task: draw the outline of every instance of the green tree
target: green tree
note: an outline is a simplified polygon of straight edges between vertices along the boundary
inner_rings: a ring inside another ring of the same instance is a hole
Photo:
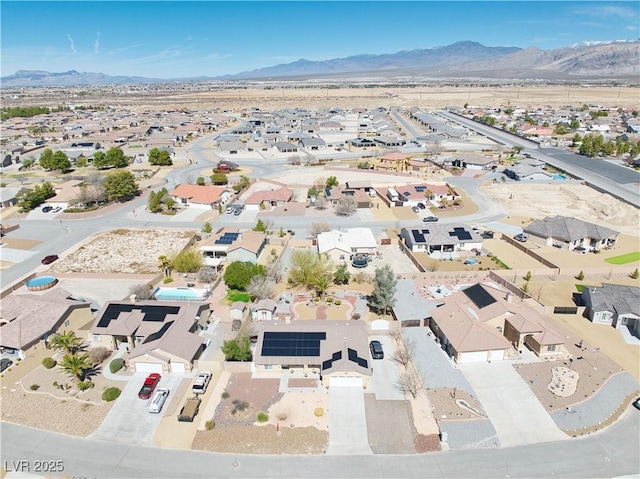
[[[251,361],[252,356],[249,338],[245,336],[244,337],[224,341],[222,348],[221,348],[226,361]]]
[[[334,187],[338,187],[339,183],[339,182],[336,176],[330,176],[326,179],[325,186],[328,188]]]
[[[105,158],[107,165],[113,167],[117,168],[121,168],[126,167],[129,163],[130,159],[124,155],[123,150],[119,147],[111,147],[107,152]]]
[[[213,185],[225,185],[228,183],[228,179],[226,174],[224,173],[213,173],[210,178]]]
[[[33,189],[28,189],[20,192],[16,195],[17,205],[21,212],[28,212],[42,204],[49,198],[55,196],[55,192],[50,182],[46,182],[39,185],[35,185]]]
[[[569,131],[566,124],[564,123],[557,123],[555,126],[554,130],[554,134],[557,135],[564,135],[568,133]]]
[[[86,157],[84,155],[80,155],[76,160],[75,162],[76,166],[80,167],[81,168],[85,167],[88,165],[88,161]]]
[[[307,192],[307,197],[318,197],[320,193],[320,190],[314,186],[314,187],[309,188]]]
[[[65,354],[59,364],[59,366],[63,371],[77,379],[79,381],[83,381],[87,371],[91,370],[93,366],[91,360],[86,354],[72,353],[74,354]]]
[[[163,200],[164,196],[168,193],[166,189],[167,188],[163,188],[157,192],[151,191],[149,195],[148,202],[148,210],[153,213],[158,213],[162,211],[163,207]]]
[[[335,269],[334,276],[333,280],[336,285],[348,284],[351,276],[351,274],[348,270],[348,267],[346,263],[342,263]]]
[[[266,273],[263,265],[259,265],[249,262],[236,261],[229,264],[226,268],[223,277],[223,279],[228,288],[243,291],[245,291],[254,276],[265,276]]]
[[[51,165],[53,155],[53,151],[51,149],[47,148],[41,154],[39,159],[39,163],[42,168],[47,169],[52,169],[50,165]]]
[[[317,292],[320,297],[324,297],[325,294],[331,284],[331,278],[326,274],[318,276],[314,279],[313,285]]]
[[[239,193],[244,189],[249,187],[250,183],[249,179],[246,176],[242,175],[239,180],[234,186],[233,184],[233,189],[235,193]]]
[[[574,118],[570,121],[570,123],[569,125],[572,130],[577,130],[579,127],[580,129],[580,123],[578,119]]]
[[[171,264],[176,271],[183,273],[196,273],[202,266],[203,257],[195,248],[188,248],[179,253],[172,259]]]
[[[200,186],[204,186],[205,185],[205,181],[204,177],[201,177],[201,176],[196,179],[196,184]]]
[[[131,172],[124,170],[122,171],[114,172],[107,175],[104,184],[104,188],[108,198],[111,201],[121,201],[133,198],[138,193],[139,189],[138,185]]]
[[[575,146],[582,141],[582,137],[577,133],[572,137],[572,146],[576,147]]]
[[[158,257],[158,266],[163,272],[165,277],[169,277],[170,273],[170,270],[172,263],[168,256],[164,255],[162,255]]]
[[[266,224],[260,219],[259,218],[256,224],[252,229],[254,231],[256,231],[266,233],[268,228]]]
[[[63,331],[64,332],[53,335],[48,342],[49,346],[57,350],[62,350],[69,354],[73,354],[82,349],[82,339],[76,336],[76,334],[72,331],[67,332]]]
[[[59,150],[54,153],[49,149],[46,149],[42,154],[39,161],[41,167],[47,170],[59,170],[63,172],[68,171],[71,167],[71,163],[67,156],[64,152]]]
[[[98,169],[102,169],[107,167],[108,165],[105,153],[102,151],[96,151],[93,155],[93,166]]]
[[[395,304],[395,296],[397,281],[394,276],[393,271],[389,265],[386,265],[375,269],[375,273],[373,290],[369,298],[368,305],[373,311],[384,314],[389,312]]]
[[[208,234],[212,232],[212,227],[211,223],[207,221],[207,222],[204,223],[202,227],[202,232]]]
[[[602,151],[605,156],[612,156],[614,155],[616,151],[616,147],[614,143],[610,140],[603,145]]]
[[[149,151],[148,156],[148,160],[151,165],[164,166],[168,166],[172,165],[172,160],[169,152],[165,150],[159,150],[158,148],[154,148]]]
[[[288,281],[294,285],[303,285],[308,288],[312,288],[316,287],[316,280],[320,277],[331,277],[331,273],[333,269],[332,264],[324,257],[311,250],[305,249],[293,249],[290,259],[290,268]]]

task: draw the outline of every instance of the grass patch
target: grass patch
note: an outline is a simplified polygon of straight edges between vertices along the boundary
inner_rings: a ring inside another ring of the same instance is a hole
[[[250,301],[250,296],[248,293],[240,291],[234,290],[229,290],[227,294],[227,299],[232,302],[240,301],[246,303]]]
[[[610,264],[620,265],[638,261],[640,261],[640,252],[633,252],[609,258],[605,259],[606,262]]]
[[[499,269],[510,269],[508,265],[507,265],[503,262],[496,256],[490,253],[487,257],[497,265]]]
[[[576,284],[575,287],[577,292],[582,293],[585,286],[581,284]]]

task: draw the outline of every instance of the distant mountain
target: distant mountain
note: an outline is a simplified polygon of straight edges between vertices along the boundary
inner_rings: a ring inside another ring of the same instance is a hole
[[[352,74],[361,72],[398,71],[405,69],[451,66],[479,60],[491,60],[520,51],[518,47],[487,47],[476,42],[462,41],[447,46],[425,49],[402,51],[392,54],[373,55],[369,54],[353,56],[322,61],[310,61],[301,59],[291,63],[278,65],[221,77],[225,79],[255,79],[274,78],[288,76],[325,75],[329,74],[344,73]]]
[[[629,78],[637,80],[640,73],[640,39],[630,41],[586,42],[552,50],[543,50],[533,47],[522,49],[515,47],[487,47],[476,42],[466,41],[436,48],[411,50],[379,55],[366,54],[323,61],[310,61],[303,59],[290,63],[219,77],[197,77],[167,80],[163,79],[125,76],[111,76],[100,73],[81,73],[74,70],[60,73],[21,70],[10,76],[0,78],[1,87],[100,85],[159,83],[170,81],[255,80],[277,79],[282,80],[331,79],[343,81],[349,80],[384,79],[398,78],[419,80],[427,78],[476,79],[600,79]]]

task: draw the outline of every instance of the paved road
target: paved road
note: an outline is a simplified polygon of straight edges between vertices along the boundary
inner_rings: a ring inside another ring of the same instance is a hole
[[[457,479],[487,477],[522,478],[591,478],[614,477],[640,473],[640,449],[637,444],[640,431],[638,411],[630,408],[620,421],[600,433],[577,439],[508,448],[493,448],[477,450],[453,450],[440,453],[418,455],[310,456],[262,456],[206,453],[202,452],[141,447],[73,437],[28,428],[1,422],[2,447],[0,458],[3,464],[24,460],[33,465],[34,460],[62,460],[65,468],[64,476],[107,478],[205,478],[217,477],[238,478],[335,478],[340,477],[363,478],[446,478]]]
[[[364,389],[360,387],[329,387],[329,402],[330,418],[328,455],[362,455],[373,454],[368,442],[364,397]]]
[[[509,360],[490,363],[479,363],[461,364],[459,367],[475,391],[479,400],[492,423],[497,433],[502,447],[507,447],[568,439],[568,436],[561,431],[526,383],[515,370]]]

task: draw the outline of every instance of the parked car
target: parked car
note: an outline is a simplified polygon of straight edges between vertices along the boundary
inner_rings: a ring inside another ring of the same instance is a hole
[[[13,363],[14,362],[7,358],[2,358],[0,361],[0,373],[3,372],[13,364]]]
[[[160,413],[165,402],[168,397],[170,390],[166,388],[161,388],[157,390],[152,399],[147,406],[150,413]]]
[[[637,409],[640,410],[640,397],[633,401],[632,405]]]
[[[490,239],[494,238],[494,232],[489,230],[488,231],[484,231],[482,234],[482,237],[485,239]]]
[[[42,207],[42,213],[47,213],[51,211],[54,208],[50,206],[46,206]]]
[[[59,206],[55,208],[52,211],[53,213],[57,213],[61,211],[62,209],[63,208]]]
[[[194,383],[192,387],[193,394],[204,394],[210,381],[212,376],[210,372],[201,372],[197,375]]]
[[[521,242],[526,242],[528,238],[526,234],[522,233],[514,236],[514,239]]]
[[[436,222],[440,219],[438,217],[434,216],[429,216],[424,218],[423,217],[423,222]]]
[[[422,210],[426,209],[426,207],[424,203],[417,203],[418,208]]]
[[[235,209],[234,214],[235,216],[239,216],[242,212],[242,208],[240,207]]]
[[[229,214],[230,214],[234,213],[235,209],[236,208],[231,207],[227,207],[226,209],[226,213]]]
[[[374,340],[370,342],[370,348],[371,354],[373,359],[382,359],[384,358],[384,354],[381,343],[376,340]]]
[[[420,208],[419,210],[418,206],[412,206],[412,208],[411,208],[414,213],[418,213],[420,212]]]
[[[58,255],[46,255],[41,261],[41,263],[46,265],[49,264],[50,264],[59,259]]]
[[[574,251],[578,253],[586,254],[588,251],[585,247],[581,246],[578,246],[574,248]]]
[[[155,389],[161,378],[161,375],[157,373],[151,373],[145,380],[137,396],[141,399],[150,399],[151,395]]]

